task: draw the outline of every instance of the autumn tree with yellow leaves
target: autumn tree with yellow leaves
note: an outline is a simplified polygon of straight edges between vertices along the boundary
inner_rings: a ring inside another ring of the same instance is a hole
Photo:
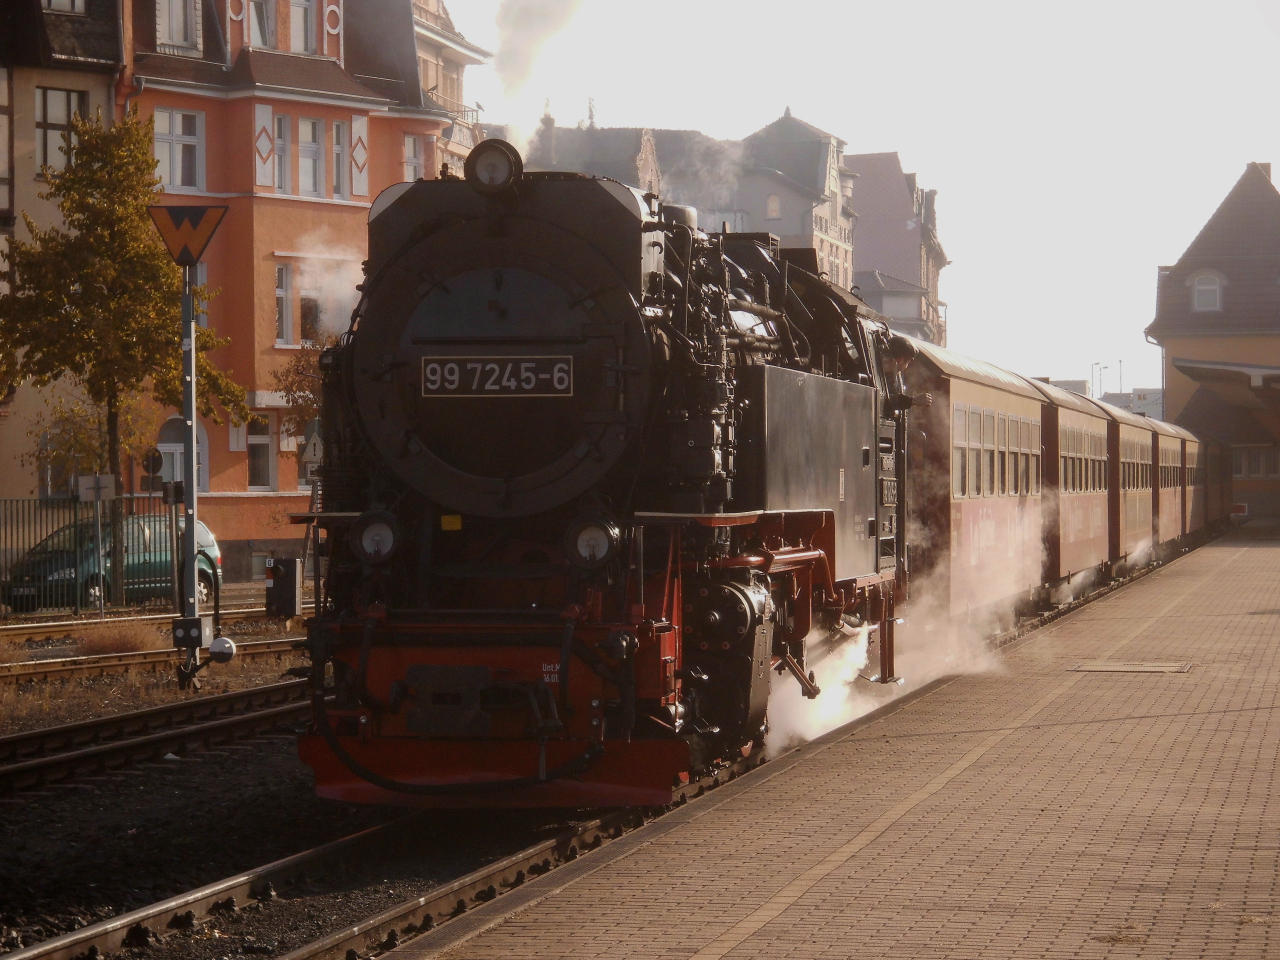
[[[120,476],[122,404],[146,389],[161,405],[180,409],[182,398],[181,341],[181,273],[158,235],[146,209],[162,191],[152,150],[152,121],[142,122],[136,110],[110,127],[75,116],[62,148],[69,158],[64,170],[42,169],[49,187],[41,198],[55,200],[64,223],[42,231],[23,213],[30,240],[11,239],[0,277],[9,287],[0,297],[0,387],[29,380],[38,387],[69,380],[90,405],[102,410],[107,472]],[[223,413],[238,425],[250,418],[245,389],[212,364],[208,353],[230,342],[207,328],[197,327],[199,414],[221,424]],[[210,296],[209,290],[196,288],[196,304]]]

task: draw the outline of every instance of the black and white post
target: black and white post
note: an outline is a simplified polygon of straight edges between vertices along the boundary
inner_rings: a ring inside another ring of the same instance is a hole
[[[195,319],[192,289],[195,270],[195,265],[183,265],[182,270],[182,346],[184,442],[183,453],[183,512],[185,524],[182,533],[182,617],[191,619],[199,616],[198,595],[197,539],[198,459],[198,424],[196,404],[196,346]]]
[[[195,674],[205,665],[200,662],[200,650],[207,649],[213,662],[226,663],[234,656],[234,644],[220,635],[218,619],[219,570],[212,570],[214,597],[214,616],[202,615],[199,610],[198,489],[197,337],[193,291],[197,266],[208,244],[229,208],[221,205],[203,206],[156,205],[148,208],[159,233],[181,271],[181,341],[183,388],[183,435],[181,508],[182,512],[180,609],[172,622],[174,648],[186,651],[185,663],[179,667],[180,687],[198,686]]]

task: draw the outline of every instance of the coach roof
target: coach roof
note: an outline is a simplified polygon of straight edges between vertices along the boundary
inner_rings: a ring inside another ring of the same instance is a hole
[[[1044,381],[1032,379],[1028,382],[1052,403],[1060,407],[1077,411],[1089,415],[1106,419],[1110,419],[1109,414],[1098,406],[1092,399],[1073,392],[1062,389]]]
[[[986,362],[961,355],[925,341],[910,338],[919,351],[920,355],[945,376],[985,385],[1036,400],[1042,400],[1042,395],[1023,378],[1013,373]]]

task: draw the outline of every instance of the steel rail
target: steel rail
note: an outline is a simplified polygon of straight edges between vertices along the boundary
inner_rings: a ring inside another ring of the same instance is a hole
[[[155,934],[180,924],[188,910],[199,918],[216,910],[216,906],[251,901],[264,894],[267,886],[328,859],[349,853],[352,848],[376,841],[385,833],[404,825],[403,818],[273,862],[199,888],[3,955],[6,960],[79,960],[96,947],[100,955],[120,949],[130,937],[145,944]]]
[[[0,683],[17,683],[141,672],[158,672],[180,660],[181,655],[176,649],[158,649],[91,656],[37,660],[0,664]],[[237,642],[236,661],[250,661],[288,654],[305,637],[290,637],[259,641]]]
[[[281,960],[323,960],[348,956],[350,950],[386,949],[417,931],[425,932],[473,907],[489,901],[533,878],[569,862],[646,822],[642,810],[624,809],[573,827],[446,884],[432,887],[428,892],[287,953]],[[266,896],[266,887],[317,863],[396,835],[415,814],[200,888],[4,955],[4,960],[80,960],[95,946],[102,955],[132,944],[146,945],[172,931],[197,928],[206,918]],[[761,753],[722,768],[716,774],[683,786],[667,810],[693,799],[764,762]]]
[[[173,613],[119,616],[109,616],[104,619],[90,619],[86,618],[57,621],[38,621],[14,623],[0,623],[0,638],[35,640],[60,637],[76,631],[87,631],[119,625],[166,624],[175,618]],[[220,612],[221,620],[229,621],[267,617],[265,606],[223,608]],[[313,603],[303,603],[302,612],[307,613],[314,609]]]
[[[212,743],[252,735],[283,721],[307,715],[311,707],[306,697],[308,681],[298,680],[185,701],[114,716],[0,737],[0,794],[68,780],[84,772],[97,773],[140,760],[150,759],[194,743]]]
[[[431,888],[426,894],[403,902],[361,922],[332,933],[283,955],[279,960],[344,960],[354,952],[358,956],[389,950],[418,933],[424,933],[480,904],[486,903],[519,886],[617,838],[630,829],[644,824],[643,809],[630,808],[578,825],[447,884]],[[757,750],[752,757],[738,760],[712,775],[682,786],[676,793],[671,804],[661,809],[664,813],[734,779],[764,762],[763,753]]]

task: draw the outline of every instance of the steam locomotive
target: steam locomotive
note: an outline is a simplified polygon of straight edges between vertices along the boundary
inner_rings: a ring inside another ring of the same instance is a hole
[[[784,251],[770,234],[702,233],[693,211],[610,180],[573,174],[524,172],[515,148],[492,139],[473,150],[462,177],[400,184],[384,192],[370,210],[367,274],[350,330],[322,356],[321,510],[299,519],[318,525],[327,571],[309,637],[314,721],[299,745],[324,797],[439,806],[603,806],[664,804],[681,784],[762,750],[771,684],[798,683],[808,698],[821,693],[809,664],[813,644],[838,644],[859,630],[875,630],[880,682],[893,681],[894,606],[904,587],[905,397],[892,335],[856,297],[825,282],[810,251]]]

